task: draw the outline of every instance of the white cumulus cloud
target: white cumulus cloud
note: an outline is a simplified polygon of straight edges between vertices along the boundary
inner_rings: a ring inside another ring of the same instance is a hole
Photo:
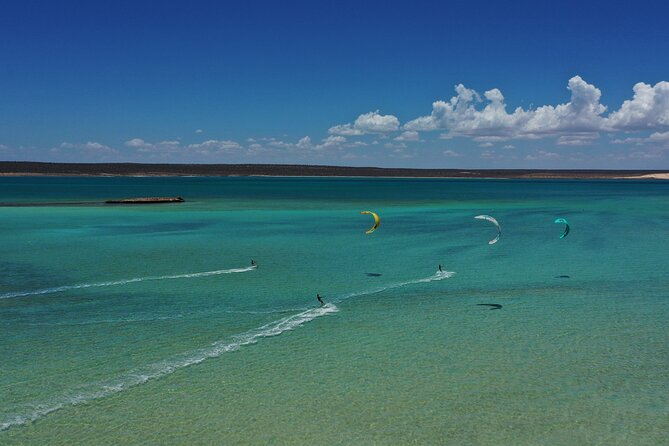
[[[74,149],[90,154],[114,154],[118,153],[116,150],[102,143],[90,141],[82,144],[80,144],[65,142],[61,143],[59,147],[61,149]]]
[[[301,138],[296,145],[297,148],[304,149],[310,148],[312,147],[311,138],[308,136],[304,136],[306,137]]]
[[[634,95],[632,99],[624,101],[620,109],[609,116],[609,125],[612,129],[628,131],[657,129],[669,127],[669,82],[663,80],[654,86],[644,83],[637,83],[633,88]]]
[[[669,148],[669,131],[665,132],[656,132],[647,137],[630,137],[622,139],[616,139],[611,142],[617,144],[631,144],[639,146],[645,145],[649,145],[654,147],[663,148]]]
[[[125,142],[124,145],[131,148],[141,148],[150,145],[143,140],[144,139],[138,138],[134,138],[130,140]]]
[[[580,134],[566,135],[560,136],[557,140],[557,145],[570,146],[580,146],[587,145],[591,144],[599,138],[599,133],[586,133],[584,134]]]
[[[237,142],[229,140],[208,140],[201,143],[191,144],[185,147],[188,150],[192,150],[198,153],[207,155],[216,154],[222,154],[234,152],[242,149],[242,146]]]
[[[146,153],[156,155],[171,155],[175,154],[180,155],[184,155],[190,153],[195,153],[201,155],[217,155],[231,153],[244,149],[239,143],[229,140],[207,140],[200,143],[196,143],[184,145],[178,140],[167,140],[154,143],[148,142],[140,138],[134,138],[124,143],[125,146],[136,150],[141,153]]]
[[[420,139],[419,133],[417,131],[413,131],[407,130],[409,131],[405,131],[400,135],[393,139],[399,141],[419,141]]]
[[[669,82],[661,81],[654,85],[638,82],[633,88],[633,99],[624,101],[620,108],[607,114],[607,107],[601,103],[602,91],[577,75],[568,80],[567,88],[570,92],[569,102],[555,105],[544,105],[536,108],[524,109],[520,107],[508,112],[502,92],[496,88],[486,91],[483,95],[460,84],[455,87],[455,95],[448,101],[434,101],[430,115],[419,117],[408,122],[402,127],[406,131],[441,131],[440,139],[451,139],[455,137],[468,137],[486,147],[488,143],[518,139],[540,139],[550,137],[557,138],[556,144],[563,146],[582,146],[595,143],[601,133],[654,131],[656,141],[642,137],[630,137],[613,141],[617,143],[664,144],[660,135],[669,128]]]
[[[346,137],[339,135],[331,135],[318,142],[313,142],[310,136],[305,136],[299,139],[296,143],[269,138],[265,144],[272,149],[277,149],[289,152],[303,154],[316,154],[328,150],[341,150],[345,148],[364,146],[368,144],[358,142],[348,143]]]
[[[433,103],[432,113],[428,116],[419,117],[405,124],[404,128],[408,130],[447,130],[446,137],[463,136],[478,138],[478,142],[490,142],[508,139],[521,138],[531,139],[580,132],[598,132],[604,127],[605,119],[601,116],[607,108],[600,103],[601,91],[586,82],[579,75],[569,79],[568,88],[571,92],[570,102],[554,106],[546,105],[533,110],[525,110],[518,106],[512,113],[507,112],[504,96],[500,90],[495,88],[485,92],[482,99],[478,93],[460,84],[455,87],[456,95],[448,101],[437,101]]]
[[[400,123],[398,118],[392,115],[381,115],[378,109],[375,111],[366,113],[359,116],[353,124],[345,124],[333,126],[329,129],[329,133],[333,135],[350,136],[356,136],[374,133],[385,133],[397,131],[400,127]]]

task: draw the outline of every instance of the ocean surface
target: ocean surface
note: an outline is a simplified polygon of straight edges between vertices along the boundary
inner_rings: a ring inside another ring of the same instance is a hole
[[[0,206],[0,445],[256,444],[653,445],[669,443],[669,181],[480,180],[309,178],[134,178],[0,177],[0,202],[26,206]],[[136,206],[101,205],[101,200],[138,196],[183,196],[186,203]],[[472,218],[480,213],[495,216],[503,229],[499,243],[488,245],[497,232],[492,223]],[[364,234],[374,221],[365,211],[376,211],[383,221],[374,234]],[[569,221],[571,233],[560,240],[564,226],[553,222],[561,216]],[[319,306],[316,293],[322,294],[327,305]]]

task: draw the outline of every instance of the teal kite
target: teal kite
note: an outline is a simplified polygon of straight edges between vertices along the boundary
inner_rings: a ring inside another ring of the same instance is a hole
[[[561,234],[559,238],[562,239],[566,237],[569,233],[570,231],[570,227],[566,219],[564,218],[558,218],[553,222],[556,224],[565,224],[565,228],[563,233]]]

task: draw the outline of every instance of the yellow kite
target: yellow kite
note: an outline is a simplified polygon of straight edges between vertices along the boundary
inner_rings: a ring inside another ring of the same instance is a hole
[[[376,230],[379,226],[380,224],[380,220],[379,216],[375,213],[370,211],[362,211],[361,214],[371,214],[373,217],[375,221],[374,225],[368,230],[367,229],[366,234],[370,234]]]

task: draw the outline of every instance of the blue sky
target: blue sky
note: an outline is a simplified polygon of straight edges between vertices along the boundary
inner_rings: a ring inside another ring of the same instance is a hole
[[[0,160],[108,162],[112,161],[221,163],[232,162],[476,168],[669,168],[669,1],[403,2],[152,2],[44,2],[25,0],[4,2],[0,16]]]

